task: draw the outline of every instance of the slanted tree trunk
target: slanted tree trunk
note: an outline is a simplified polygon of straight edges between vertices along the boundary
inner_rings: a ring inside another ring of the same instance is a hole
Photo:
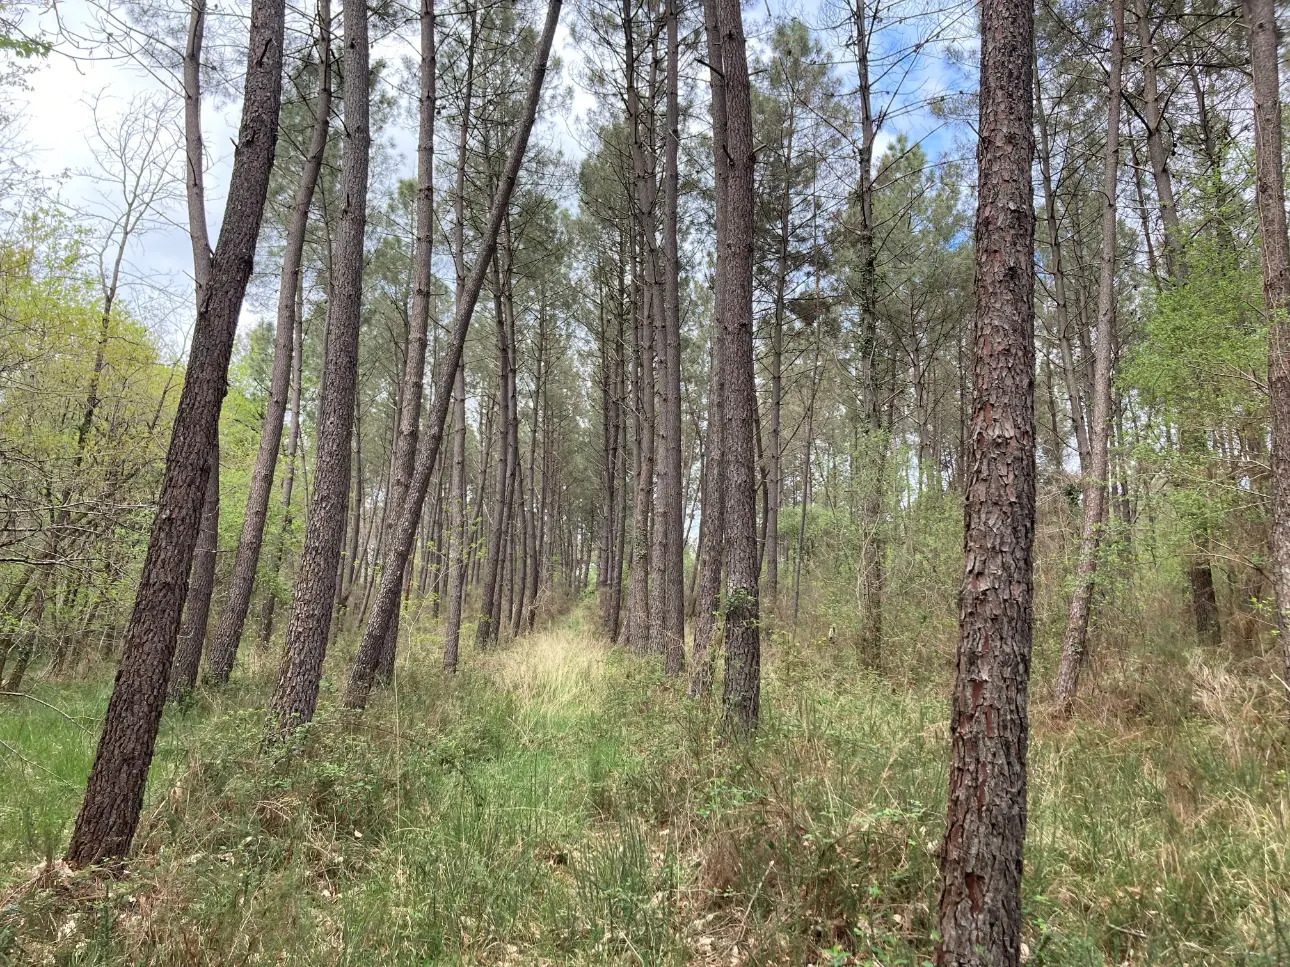
[[[320,0],[317,13],[320,78],[313,130],[296,192],[287,231],[278,299],[273,359],[264,424],[252,472],[245,514],[227,600],[218,620],[207,669],[211,683],[226,684],[232,669],[249,609],[259,560],[295,360],[294,338],[297,294],[301,284],[304,246],[310,210],[328,140],[331,96],[330,0]]]
[[[1276,8],[1274,0],[1243,0],[1242,10],[1249,37],[1252,70],[1255,131],[1256,197],[1261,237],[1263,291],[1269,326],[1269,382],[1272,416],[1273,509],[1271,535],[1272,576],[1283,655],[1282,682],[1290,705],[1290,644],[1290,239],[1287,234],[1285,200]]]
[[[715,148],[717,165],[725,165],[725,208],[719,220],[720,276],[717,283],[721,340],[718,364],[721,368],[723,419],[722,449],[725,488],[724,525],[726,591],[722,606],[726,652],[723,698],[726,728],[736,734],[746,734],[758,725],[760,706],[760,651],[755,444],[757,402],[754,379],[752,298],[754,249],[754,149],[751,96],[740,0],[710,0],[721,40],[725,117],[724,146]]]
[[[354,666],[355,670],[363,666],[362,653],[374,651],[383,640],[400,595],[402,569],[410,552],[422,506],[438,455],[451,398],[451,383],[461,362],[463,349],[471,318],[497,245],[497,239],[511,199],[533,125],[561,7],[561,0],[549,0],[543,29],[536,46],[532,74],[500,184],[494,196],[476,259],[456,308],[452,334],[436,384],[433,407],[419,442],[417,458],[409,491],[389,551],[390,555]],[[365,708],[371,681],[352,676],[343,701],[349,708]]]
[[[199,305],[185,381],[173,424],[158,502],[122,656],[86,792],[67,851],[66,861],[76,868],[128,853],[136,829],[159,725],[198,532],[236,326],[252,264],[276,146],[281,89],[285,5],[281,0],[253,0],[242,118],[219,239]]]
[[[1069,715],[1075,699],[1086,646],[1098,555],[1106,513],[1114,330],[1116,313],[1115,294],[1117,202],[1120,153],[1119,136],[1124,40],[1124,0],[1111,0],[1112,36],[1108,83],[1108,120],[1102,191],[1102,225],[1094,379],[1088,462],[1083,484],[1083,520],[1076,580],[1065,632],[1056,689],[1058,714]]]
[[[271,717],[268,741],[283,742],[300,726],[310,722],[314,714],[336,595],[350,486],[351,436],[354,428],[358,341],[360,327],[370,143],[369,104],[369,41],[366,3],[351,3],[344,8],[344,144],[339,188],[343,200],[335,243],[315,459],[314,490],[307,517],[305,539],[298,565],[284,652],[269,709]],[[396,576],[401,587],[402,566]]]
[[[972,334],[972,400],[965,481],[965,557],[956,676],[951,705],[951,757],[947,825],[941,861],[940,934],[935,956],[937,966],[1014,967],[1020,963],[1020,886],[1026,818],[1027,697],[1033,625],[1032,549],[1035,521],[1033,286],[1034,282],[1034,217],[1031,167],[1033,156],[1033,6],[1029,0],[985,0],[982,6],[975,289],[976,311]]]

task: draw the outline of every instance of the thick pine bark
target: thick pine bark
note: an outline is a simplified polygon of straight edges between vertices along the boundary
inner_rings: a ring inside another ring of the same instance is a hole
[[[724,211],[719,222],[721,259],[718,287],[723,418],[722,446],[725,490],[724,527],[726,590],[722,606],[726,652],[723,698],[726,728],[735,733],[746,733],[757,727],[760,709],[759,569],[757,539],[756,422],[757,405],[753,367],[754,159],[751,96],[740,0],[712,0],[720,35],[725,102],[725,149],[716,163],[726,166]]]
[[[297,728],[313,719],[336,595],[350,486],[351,440],[354,423],[370,146],[369,103],[369,46],[366,2],[354,0],[344,8],[344,145],[339,189],[343,200],[335,245],[315,461],[314,489],[306,521],[306,532],[297,572],[283,658],[269,708],[271,713],[270,740],[283,741]],[[395,578],[401,583],[402,566]]]
[[[311,140],[297,187],[287,232],[278,299],[273,360],[266,411],[256,458],[252,469],[247,504],[227,600],[219,618],[211,648],[208,671],[211,683],[226,684],[233,667],[249,608],[260,557],[294,365],[294,337],[297,294],[301,283],[304,245],[309,214],[328,139],[331,97],[330,0],[320,0],[318,7],[320,81]]]
[[[981,9],[981,66],[976,227],[976,312],[972,334],[972,397],[965,481],[964,577],[960,597],[960,630],[951,713],[952,742],[947,824],[942,854],[937,965],[1012,967],[1020,963],[1020,887],[1026,820],[1027,699],[1033,624],[1032,550],[1035,519],[1033,290],[1034,218],[1031,167],[1033,155],[1033,7],[1029,0],[985,0]]]
[[[1272,415],[1273,518],[1271,532],[1272,578],[1283,652],[1283,684],[1290,709],[1290,661],[1290,239],[1287,234],[1285,201],[1276,9],[1274,0],[1243,0],[1242,10],[1249,37],[1253,83],[1256,178],[1256,203],[1259,217],[1264,298],[1269,327],[1269,385]]]
[[[628,567],[627,612],[620,640],[638,654],[644,654],[650,650],[650,594],[651,534],[656,446],[655,365],[654,334],[657,316],[662,311],[658,269],[656,218],[657,185],[651,155],[644,146],[652,126],[646,126],[637,86],[637,60],[633,3],[624,0],[623,15],[627,110],[633,168],[632,240],[639,243],[639,260],[632,244],[634,271],[639,265],[639,283],[634,286],[634,350],[636,433],[637,446],[630,561]]]
[[[1114,330],[1116,310],[1115,297],[1117,194],[1120,155],[1119,136],[1124,40],[1124,0],[1112,0],[1112,41],[1108,80],[1108,117],[1102,191],[1102,232],[1098,297],[1098,315],[1094,365],[1093,404],[1090,423],[1089,458],[1083,483],[1083,520],[1076,580],[1064,636],[1055,696],[1059,715],[1069,715],[1075,699],[1086,646],[1098,555],[1106,513]]]
[[[128,853],[139,816],[158,729],[197,536],[237,321],[250,274],[276,145],[280,101],[285,3],[280,0],[253,0],[248,63],[240,131],[219,240],[211,265],[210,284],[204,288],[195,323],[189,365],[175,418],[155,516],[119,668],[86,792],[67,851],[67,862],[77,867]]]
[[[493,201],[475,261],[456,309],[451,338],[436,382],[433,406],[419,443],[417,458],[409,491],[389,551],[390,555],[359,650],[374,649],[382,642],[399,600],[402,569],[408,558],[423,503],[438,456],[452,393],[452,382],[461,363],[465,340],[477,301],[497,245],[497,239],[513,193],[533,125],[561,7],[561,0],[549,0],[544,25],[535,50],[535,58],[523,109],[516,128],[503,176]],[[351,679],[344,699],[347,707],[365,708],[371,682]]]

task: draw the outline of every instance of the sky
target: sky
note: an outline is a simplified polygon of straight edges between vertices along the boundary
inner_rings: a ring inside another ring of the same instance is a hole
[[[174,112],[171,190],[145,231],[133,241],[126,253],[123,296],[134,312],[153,324],[175,352],[182,351],[192,324],[191,256],[182,191],[178,130],[180,101],[173,76],[149,71],[132,59],[110,56],[102,40],[101,8],[83,0],[59,0],[57,5],[24,22],[24,28],[84,40],[57,42],[49,57],[24,62],[26,166],[42,175],[65,206],[78,214],[77,222],[96,224],[104,232],[121,209],[120,189],[104,176],[104,142],[95,129],[111,134],[125,118],[135,120],[157,107]],[[562,81],[572,89],[571,111],[542,120],[536,136],[555,143],[575,162],[584,152],[585,119],[595,99],[579,85],[581,55],[569,36],[574,2],[567,0],[554,50],[565,64]],[[240,108],[236,98],[205,98],[203,123],[207,152],[207,208],[212,237],[217,233],[231,164]],[[919,103],[962,86],[962,76],[938,53],[916,57],[901,54],[918,39],[907,28],[887,28],[885,43],[893,51],[905,102]],[[838,19],[828,0],[764,0],[746,11],[751,51],[764,50],[770,17],[794,15],[817,27]],[[925,139],[931,155],[953,150],[952,131],[921,107],[894,117],[878,138],[877,155],[901,132]],[[400,177],[412,177],[415,167],[415,135],[410,118],[402,119],[389,132],[392,161]],[[966,6],[941,15],[933,27],[934,43],[971,36],[975,27],[974,10]],[[397,63],[416,54],[413,37],[391,36],[377,41],[372,54]],[[243,313],[243,328],[262,311],[250,305]],[[835,60],[848,60],[848,50],[834,49]]]

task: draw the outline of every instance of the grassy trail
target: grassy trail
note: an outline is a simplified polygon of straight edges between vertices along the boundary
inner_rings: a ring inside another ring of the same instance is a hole
[[[167,715],[130,877],[118,881],[35,868],[64,845],[90,762],[108,680],[45,689],[0,708],[0,856],[7,884],[0,919],[0,961],[71,964],[828,964],[921,965],[930,954],[945,780],[945,705],[936,691],[905,693],[842,654],[777,642],[767,664],[765,728],[753,744],[722,744],[714,708],[685,700],[683,687],[659,684],[656,668],[606,649],[577,612],[559,625],[493,654],[474,657],[455,681],[437,672],[436,636],[415,637],[398,682],[360,721],[341,714],[329,698],[296,755],[273,763],[257,753],[268,667],[215,698],[206,694]],[[1141,724],[1134,732],[1087,723],[1060,732],[1039,727],[1031,751],[1032,796],[1025,893],[1028,955],[1035,964],[1290,964],[1290,945],[1278,925],[1290,880],[1284,751],[1220,669],[1201,669],[1195,710],[1180,723]],[[333,686],[345,667],[339,654],[330,668]]]

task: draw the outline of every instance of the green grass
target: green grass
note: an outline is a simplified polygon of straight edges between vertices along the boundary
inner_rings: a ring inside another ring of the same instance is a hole
[[[106,677],[34,691],[60,711],[19,699],[0,710],[0,858],[7,883],[0,918],[0,957],[15,963],[102,964],[843,964],[921,965],[931,953],[946,778],[945,676],[911,692],[900,674],[864,669],[851,651],[775,639],[767,662],[763,728],[753,742],[732,747],[721,741],[716,710],[659,681],[656,667],[603,649],[576,614],[557,628],[487,657],[473,656],[455,681],[438,673],[433,633],[403,659],[397,692],[382,693],[362,720],[341,714],[331,693],[295,755],[273,762],[257,751],[268,672],[258,666],[230,691],[167,712],[130,874],[121,879],[36,869],[67,842],[110,684]],[[1283,724],[1271,689],[1226,661],[1185,651],[1151,658],[1152,690],[1142,690],[1146,670],[1127,661],[1094,675],[1096,698],[1072,726],[1058,726],[1036,705],[1024,905],[1026,946],[1032,964],[1290,964],[1290,831]],[[344,653],[328,669],[343,675]]]

